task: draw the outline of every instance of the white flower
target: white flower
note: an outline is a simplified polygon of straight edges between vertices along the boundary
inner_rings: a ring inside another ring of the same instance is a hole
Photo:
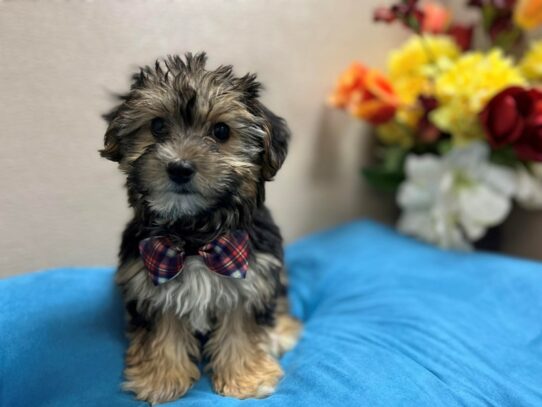
[[[516,199],[520,205],[526,209],[542,209],[542,163],[532,163],[530,168],[520,167],[517,171],[517,184]]]
[[[464,147],[454,149],[444,156],[426,155],[421,156],[409,155],[406,162],[406,173],[407,179],[401,186],[397,197],[399,205],[403,210],[398,226],[401,231],[445,248],[462,249],[471,249],[471,243],[483,237],[488,228],[500,224],[511,211],[511,198],[515,193],[515,173],[505,167],[492,164],[488,161],[489,149],[485,143],[474,142]]]

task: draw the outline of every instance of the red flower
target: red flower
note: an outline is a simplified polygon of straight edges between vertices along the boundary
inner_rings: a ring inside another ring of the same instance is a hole
[[[511,144],[520,159],[532,161],[542,161],[542,92],[537,89],[527,89],[519,87],[509,87],[492,98],[480,115],[481,122],[488,140],[493,147],[500,147]]]
[[[529,123],[528,124],[524,133],[518,142],[514,147],[517,154],[520,159],[531,161],[542,161],[542,101],[539,100],[536,104],[535,111]]]
[[[537,102],[542,101],[542,93],[535,89],[529,90],[519,87],[510,87],[495,95],[481,113],[480,118],[487,138],[493,147],[501,147],[505,145],[516,143],[523,135],[532,118]]]
[[[330,98],[330,104],[335,107],[348,109],[351,114],[372,124],[377,125],[384,123],[392,119],[395,115],[398,105],[398,100],[394,90],[388,79],[382,74],[359,63],[353,63],[339,78],[335,89]]]

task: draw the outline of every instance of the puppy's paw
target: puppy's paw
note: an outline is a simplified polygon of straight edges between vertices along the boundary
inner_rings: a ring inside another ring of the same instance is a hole
[[[271,342],[271,353],[276,356],[281,356],[292,349],[297,343],[302,330],[302,325],[300,321],[290,315],[282,314],[277,316],[276,323],[270,334]]]
[[[213,381],[214,388],[216,392],[224,396],[233,397],[240,399],[253,398],[264,398],[270,395],[274,392],[279,381],[283,374],[281,367],[273,357],[264,354],[260,359],[252,361],[245,361],[247,363],[227,368],[222,372],[214,372]]]
[[[173,367],[159,366],[151,361],[128,367],[125,370],[125,376],[126,380],[123,384],[123,389],[134,393],[136,398],[140,400],[146,401],[153,405],[170,401],[175,400],[183,396],[200,376],[199,371],[195,365],[190,370],[183,370]]]

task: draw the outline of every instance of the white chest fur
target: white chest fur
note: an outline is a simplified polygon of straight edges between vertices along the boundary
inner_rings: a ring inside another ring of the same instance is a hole
[[[248,308],[264,304],[272,294],[274,287],[268,272],[270,267],[280,266],[280,262],[271,255],[258,253],[255,257],[255,261],[251,263],[246,279],[239,279],[224,277],[212,272],[206,267],[201,258],[194,256],[187,258],[183,270],[179,276],[168,282],[156,287],[151,283],[144,266],[140,260],[129,263],[119,269],[117,281],[121,284],[125,285],[127,300],[145,301],[154,311],[169,310],[175,313],[178,317],[187,319],[195,331],[205,332],[210,329],[210,320],[213,315],[232,310],[241,306]]]

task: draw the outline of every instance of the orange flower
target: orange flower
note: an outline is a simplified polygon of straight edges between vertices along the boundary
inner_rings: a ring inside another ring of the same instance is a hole
[[[378,71],[370,69],[359,63],[353,63],[339,78],[336,88],[329,100],[330,104],[336,107],[348,109],[352,115],[375,125],[385,123],[393,118],[397,109],[398,101],[392,86],[388,79]]]
[[[437,3],[431,3],[427,3],[422,6],[423,15],[422,26],[422,31],[425,32],[436,34],[444,33],[448,28],[450,24],[451,18],[451,14],[449,10],[445,7]]]
[[[535,28],[542,24],[542,0],[519,0],[514,13],[514,19],[517,25],[522,28],[526,30],[530,30]]]

